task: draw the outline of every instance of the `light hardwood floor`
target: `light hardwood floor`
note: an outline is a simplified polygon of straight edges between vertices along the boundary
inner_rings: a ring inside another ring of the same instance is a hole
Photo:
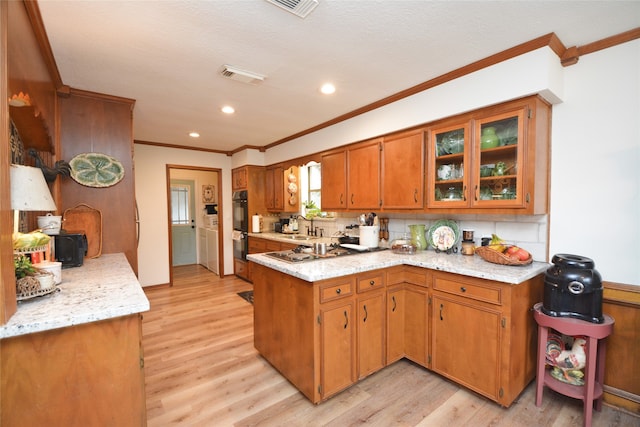
[[[234,277],[222,279],[200,266],[186,266],[174,268],[174,286],[146,290],[152,309],[144,314],[143,327],[148,425],[154,427],[177,425],[184,426],[371,426],[510,426],[582,426],[582,403],[545,389],[542,408],[536,408],[533,382],[510,408],[506,409],[408,361],[398,361],[320,405],[313,405],[261,357],[253,347],[252,306],[236,294],[252,288],[251,284]],[[594,412],[593,426],[640,426],[639,418],[604,405],[602,412]]]

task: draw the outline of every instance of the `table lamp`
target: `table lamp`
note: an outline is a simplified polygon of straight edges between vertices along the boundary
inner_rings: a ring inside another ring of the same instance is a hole
[[[48,187],[41,169],[34,167],[12,164],[10,172],[11,207],[14,211],[14,231],[16,234],[19,230],[19,211],[56,211],[56,206]]]

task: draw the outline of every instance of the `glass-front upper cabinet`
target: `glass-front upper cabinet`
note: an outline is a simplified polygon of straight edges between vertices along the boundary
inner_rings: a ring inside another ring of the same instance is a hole
[[[466,207],[470,196],[468,183],[470,170],[469,161],[471,149],[470,126],[467,122],[447,125],[430,129],[428,137],[429,145],[429,163],[427,179],[427,204],[431,207],[453,208],[460,207]]]
[[[484,109],[435,124],[428,130],[427,205],[427,209],[443,209],[465,213],[484,212],[488,209],[505,213],[523,213],[544,212],[546,200],[544,190],[547,180],[547,122],[549,109],[541,102],[535,98]],[[535,114],[542,115],[540,126],[535,126]],[[534,193],[538,186],[538,203],[533,205]],[[543,146],[535,145],[537,137]]]
[[[524,206],[526,201],[523,195],[523,156],[525,144],[524,135],[525,108],[513,111],[474,120],[474,137],[475,135],[473,170],[473,190],[472,205],[478,207],[507,208]]]

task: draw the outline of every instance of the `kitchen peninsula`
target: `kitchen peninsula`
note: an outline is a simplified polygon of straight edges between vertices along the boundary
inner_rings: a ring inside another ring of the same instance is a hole
[[[117,253],[84,260],[84,266],[63,270],[61,283],[56,293],[20,303],[16,313],[7,324],[0,327],[1,400],[3,409],[0,424],[6,426],[49,425],[146,425],[143,361],[141,341],[141,313],[149,310],[149,303],[124,254]]]
[[[404,357],[508,407],[535,376],[536,330],[531,311],[534,304],[542,300],[543,274],[549,264],[536,262],[522,267],[505,266],[488,263],[479,257],[423,251],[415,255],[399,255],[388,250],[300,263],[283,262],[262,254],[251,254],[247,257],[252,263],[254,290],[254,341],[256,349],[312,402],[320,403],[365,377]]]

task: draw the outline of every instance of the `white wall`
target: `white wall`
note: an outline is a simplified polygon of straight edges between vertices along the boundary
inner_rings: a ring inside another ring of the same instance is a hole
[[[434,88],[273,148],[265,153],[249,150],[234,155],[232,162],[223,156],[211,155],[210,164],[202,165],[209,158],[200,152],[136,145],[136,187],[143,231],[161,224],[166,229],[166,191],[164,187],[164,163],[189,164],[223,168],[224,204],[230,205],[230,168],[246,164],[270,164],[316,152],[449,116],[532,94],[539,93],[553,104],[551,211],[549,217],[521,217],[461,216],[457,218],[465,226],[476,226],[483,234],[492,230],[510,240],[530,242],[536,259],[546,259],[546,245],[551,253],[575,253],[593,258],[604,280],[640,285],[639,222],[640,217],[639,198],[640,97],[639,88],[640,40],[582,57],[577,65],[564,68],[551,50],[545,47]],[[142,284],[166,283],[158,278],[168,277],[168,266],[159,266],[155,256],[168,257],[166,236],[161,236],[166,241],[146,242],[139,249],[139,268]],[[408,222],[432,220],[433,216],[418,215],[407,218],[399,216],[393,223],[393,231],[400,232]],[[149,186],[161,186],[145,199],[143,216],[141,194]],[[225,270],[232,271],[231,249],[226,247]],[[155,211],[161,203],[163,218],[157,218]],[[602,177],[605,169],[611,169],[613,177]],[[224,223],[231,224],[230,212],[226,212]],[[154,221],[148,225],[143,222],[148,219]]]
[[[596,267],[605,280],[640,286],[640,39],[621,45],[581,57],[578,64],[566,68],[564,74],[564,102],[554,107],[552,140],[553,144],[550,231],[550,253],[572,253],[591,257],[596,263]]]
[[[225,274],[232,274],[233,270],[231,231],[232,227],[231,216],[231,158],[223,154],[160,147],[138,144],[134,144],[134,150],[136,193],[140,222],[140,240],[138,248],[138,262],[139,280],[143,286],[169,283],[170,269],[168,231],[168,224],[166,176],[166,165],[194,166],[212,168],[220,168],[222,172],[222,203],[224,207],[223,215],[218,218],[223,223],[225,232],[229,235],[229,239],[224,239],[225,264],[224,268]]]
[[[265,154],[265,164],[270,164],[381,135],[491,105],[533,94],[539,93],[552,103],[557,102],[563,90],[562,68],[556,55],[547,47],[543,47],[527,54],[508,60],[393,103],[270,149]]]

